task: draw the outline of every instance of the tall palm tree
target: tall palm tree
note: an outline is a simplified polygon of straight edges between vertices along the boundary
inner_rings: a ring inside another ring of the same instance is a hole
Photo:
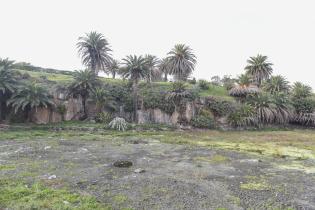
[[[79,37],[79,40],[77,44],[78,52],[82,59],[82,63],[92,70],[97,76],[98,71],[101,70],[105,70],[106,66],[109,66],[112,61],[112,58],[110,53],[112,50],[110,49],[108,41],[106,40],[102,34],[95,31],[93,31],[89,33],[86,33],[84,37]]]
[[[159,66],[160,71],[164,74],[164,78],[163,78],[166,83],[168,80],[169,69],[169,65],[168,58],[163,58],[159,63],[158,68]]]
[[[286,79],[286,78],[280,75],[276,75],[278,76],[271,76],[263,85],[263,89],[273,94],[280,92],[285,92],[285,93],[289,92],[290,87],[289,83]]]
[[[131,80],[133,84],[132,85],[133,91],[133,95],[134,115],[134,120],[137,121],[138,100],[138,84],[140,80],[146,78],[148,73],[147,67],[147,63],[146,59],[141,56],[135,56],[130,55],[123,59],[124,68],[123,66],[122,71],[122,76]]]
[[[311,87],[300,82],[295,82],[292,88],[292,93],[293,97],[298,98],[306,98],[312,96],[312,89]]]
[[[6,101],[15,90],[16,84],[17,86],[17,81],[15,77],[13,72],[10,69],[9,70],[7,65],[1,66],[3,64],[0,64],[0,122],[2,119],[2,114],[4,105],[5,107]]]
[[[48,93],[47,89],[43,87],[36,83],[26,83],[26,84],[20,87],[12,96],[7,102],[7,105],[11,105],[14,108],[15,112],[22,111],[26,111],[28,117],[27,118],[30,123],[31,120],[31,114],[33,110],[37,111],[38,106],[39,107],[49,107],[54,106],[54,101],[52,100],[52,96]]]
[[[249,61],[248,59],[247,61],[248,65],[245,67],[246,73],[252,77],[255,82],[257,82],[257,85],[260,86],[264,80],[269,78],[273,71],[272,66],[273,64],[267,61],[268,57],[267,56],[263,56],[259,54],[255,57],[250,57]]]
[[[82,99],[83,108],[84,114],[83,119],[87,118],[88,114],[87,115],[86,103],[90,93],[98,84],[99,82],[93,71],[86,69],[87,70],[75,71],[74,76],[74,80],[70,85],[68,88],[68,95],[74,97],[78,97],[79,95]]]
[[[159,65],[159,60],[156,56],[152,55],[147,55],[145,56],[147,68],[148,72],[147,77],[146,79],[149,84],[155,77],[157,77],[157,75],[159,70],[157,68],[158,63]]]
[[[115,79],[116,75],[119,71],[120,67],[120,64],[118,60],[115,59],[114,58],[108,66],[107,65],[106,72],[111,74],[113,79]]]
[[[193,53],[191,48],[190,47],[183,44],[178,44],[168,53],[169,73],[173,75],[179,80],[186,80],[191,73],[193,72],[196,62],[196,57]]]

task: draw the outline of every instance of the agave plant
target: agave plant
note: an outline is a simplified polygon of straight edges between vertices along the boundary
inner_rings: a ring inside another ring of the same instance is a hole
[[[120,131],[125,131],[127,129],[128,125],[128,124],[125,120],[124,118],[117,117],[115,118],[110,122],[108,126],[110,127],[108,128],[114,129]]]

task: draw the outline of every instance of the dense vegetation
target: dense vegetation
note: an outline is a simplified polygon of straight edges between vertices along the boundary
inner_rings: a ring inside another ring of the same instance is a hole
[[[31,114],[40,107],[48,107],[62,113],[66,111],[63,105],[54,103],[53,96],[55,91],[61,89],[67,91],[67,97],[81,98],[84,110],[81,120],[85,120],[89,117],[85,106],[90,99],[96,103],[96,121],[109,123],[116,116],[112,113],[118,113],[119,107],[123,107],[126,112],[134,113],[131,121],[137,122],[137,112],[140,108],[153,109],[158,108],[167,113],[171,114],[175,111],[179,113],[179,123],[192,125],[201,128],[213,128],[224,119],[231,127],[261,127],[267,125],[279,125],[283,126],[290,125],[315,126],[315,102],[312,88],[308,85],[297,82],[292,85],[282,75],[273,75],[273,64],[269,61],[267,56],[259,55],[252,57],[248,60],[243,73],[238,78],[213,76],[210,81],[202,80],[197,81],[191,77],[196,63],[196,57],[189,46],[182,44],[178,44],[169,52],[165,58],[161,59],[149,54],[144,56],[130,55],[120,61],[113,58],[109,44],[102,34],[95,32],[91,32],[80,38],[77,45],[79,54],[86,69],[74,72],[36,67],[28,63],[17,63],[8,59],[0,59],[0,120],[14,121],[18,118],[31,121]],[[197,102],[202,102],[203,106],[198,106],[197,113],[192,120],[188,121],[182,117],[187,102]],[[101,71],[112,75],[113,79],[100,78],[97,74]],[[173,77],[173,82],[168,82],[169,77]],[[128,127],[123,125],[124,130]],[[118,75],[121,78],[115,79]]]

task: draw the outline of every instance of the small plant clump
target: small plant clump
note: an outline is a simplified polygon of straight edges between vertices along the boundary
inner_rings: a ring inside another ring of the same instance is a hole
[[[106,124],[110,122],[111,122],[111,121],[113,118],[112,114],[107,112],[101,112],[100,114],[99,112],[95,118],[95,121],[99,123],[106,123]]]
[[[128,124],[124,118],[117,117],[113,119],[109,124],[110,125],[108,125],[110,129],[112,129],[120,131],[124,131],[128,128]]]

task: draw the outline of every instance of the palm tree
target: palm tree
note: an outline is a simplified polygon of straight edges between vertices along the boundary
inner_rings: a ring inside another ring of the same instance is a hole
[[[169,71],[169,63],[168,58],[163,58],[159,63],[158,68],[159,66],[159,70],[164,74],[164,81],[167,82],[168,80],[167,75],[168,77]]]
[[[6,101],[15,90],[15,87],[17,83],[17,81],[15,77],[13,72],[10,69],[9,70],[7,65],[1,66],[2,62],[0,65],[0,121],[2,120],[2,116],[3,108],[5,105]]]
[[[273,98],[268,94],[262,93],[260,94],[254,95],[249,98],[248,103],[250,105],[255,108],[256,112],[257,119],[260,124],[268,124],[274,122],[274,121],[276,117],[277,109],[276,111],[276,106],[274,103]]]
[[[106,66],[109,66],[112,61],[112,58],[110,52],[113,51],[109,48],[109,44],[102,34],[94,31],[88,33],[83,37],[79,37],[79,41],[77,44],[78,52],[82,59],[82,63],[88,67],[97,75],[98,71],[101,70],[105,70]]]
[[[117,73],[119,72],[120,66],[119,66],[120,64],[118,60],[113,59],[111,63],[108,65],[106,69],[107,73],[108,73],[112,74],[112,78],[115,79]]]
[[[14,65],[14,63],[15,61],[7,59],[9,58],[4,59],[0,58],[0,66],[4,68],[5,69],[12,69]]]
[[[158,73],[159,69],[158,71],[157,66],[159,64],[159,60],[156,56],[152,55],[147,55],[145,56],[147,68],[148,71],[147,78],[146,78],[148,83],[149,83],[154,79],[157,77],[158,77]]]
[[[115,110],[116,106],[114,99],[112,97],[109,92],[102,88],[96,88],[91,91],[93,101],[95,101],[96,105],[96,110],[97,114],[102,112],[102,108],[103,109],[105,105],[110,108]]]
[[[271,76],[271,78],[266,81],[263,85],[263,89],[273,94],[280,92],[285,92],[285,93],[289,92],[290,86],[288,81],[283,76],[279,75],[275,76]]]
[[[170,92],[166,95],[166,99],[170,101],[174,104],[175,110],[176,112],[178,108],[180,105],[185,98],[187,98],[191,97],[191,93],[186,89],[185,83],[181,82],[175,82],[172,84],[172,88]]]
[[[47,89],[43,87],[36,83],[26,83],[26,84],[20,87],[12,96],[7,102],[7,105],[11,105],[14,109],[16,114],[19,110],[24,111],[26,111],[28,117],[27,118],[30,123],[31,120],[31,114],[33,110],[37,111],[38,106],[39,107],[49,107],[54,106],[54,101],[52,100],[52,96],[48,93]]]
[[[292,94],[294,98],[306,98],[312,96],[312,89],[311,87],[300,82],[295,82],[292,89]]]
[[[193,53],[191,48],[190,47],[183,44],[178,44],[168,53],[169,73],[173,75],[179,80],[186,80],[191,73],[193,72],[196,62],[196,57]]]
[[[245,68],[247,74],[251,76],[254,81],[257,82],[257,85],[260,86],[264,80],[269,78],[273,71],[272,66],[273,64],[269,62],[267,62],[268,57],[267,56],[263,56],[259,54],[255,57],[250,57],[249,61],[248,59],[247,61],[248,65]]]
[[[287,94],[284,92],[275,92],[272,96],[273,100],[273,104],[274,103],[276,107],[275,109],[276,113],[275,118],[275,123],[282,124],[287,124],[293,118],[294,114],[292,103],[292,102],[289,98],[288,94]]]
[[[83,108],[84,114],[83,119],[87,118],[88,114],[87,116],[86,102],[89,96],[91,90],[92,91],[98,84],[98,80],[93,71],[86,69],[87,70],[75,71],[74,76],[74,80],[70,85],[68,88],[68,95],[74,97],[78,97],[79,95],[82,99]]]
[[[141,56],[135,56],[130,55],[123,59],[124,65],[122,69],[122,76],[131,80],[133,84],[132,83],[133,93],[134,114],[134,120],[137,121],[138,100],[138,84],[140,80],[146,78],[148,72],[147,67],[147,63],[146,59]]]
[[[238,84],[231,89],[230,89],[229,93],[231,96],[239,98],[241,102],[244,102],[244,99],[249,95],[257,94],[260,93],[260,89],[256,86],[251,83],[251,81],[250,77],[246,74],[243,74],[239,76],[237,80],[236,80]]]

